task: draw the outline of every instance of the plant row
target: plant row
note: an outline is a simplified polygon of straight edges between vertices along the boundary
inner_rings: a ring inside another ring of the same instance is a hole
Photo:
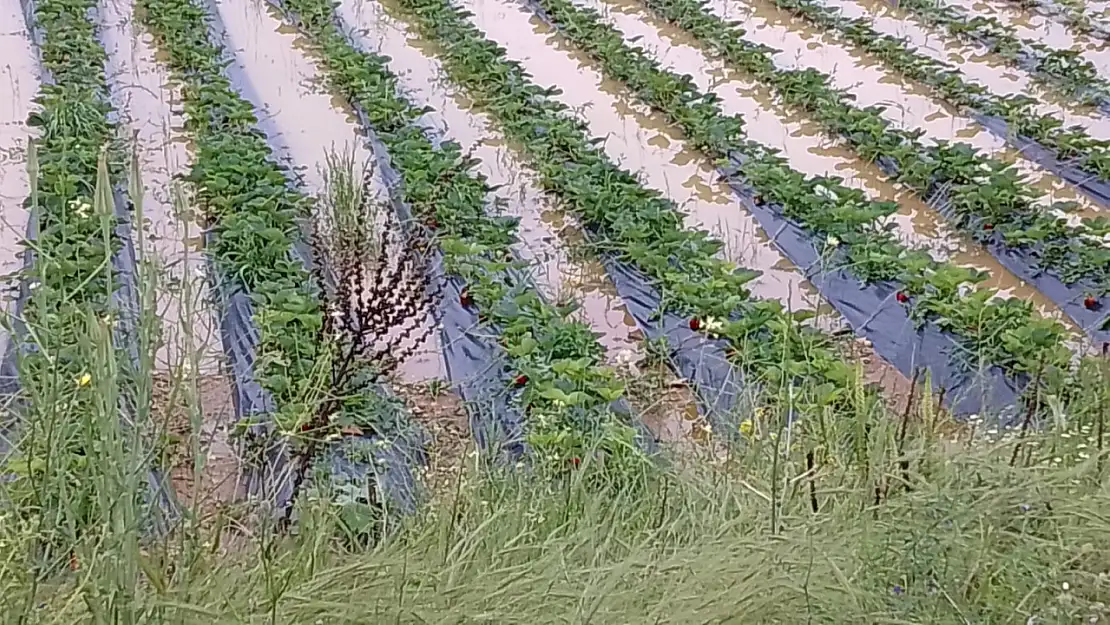
[[[864,160],[876,162],[925,201],[942,208],[956,227],[967,229],[980,242],[996,241],[1025,252],[1040,269],[1050,271],[1065,283],[1086,289],[1084,307],[1097,312],[1103,305],[1100,300],[1110,289],[1110,221],[1083,219],[1066,212],[1075,208],[1073,203],[1058,203],[1048,210],[1034,203],[1041,195],[1022,180],[1015,167],[984,157],[967,144],[943,142],[927,146],[920,141],[924,132],[899,129],[883,118],[881,107],[858,108],[850,94],[832,88],[829,77],[813,69],[791,70],[776,68],[769,48],[741,40],[744,30],[709,13],[699,0],[645,0],[645,5],[663,19],[691,33],[706,49],[771,87],[785,103],[803,110],[833,135],[843,138]],[[806,0],[775,0],[779,3],[801,3]]]
[[[964,340],[969,352],[1015,375],[1031,374],[1046,363],[1056,371],[1067,371],[1071,352],[1062,344],[1066,332],[1060,323],[1037,316],[1031,304],[1022,300],[995,298],[993,289],[973,290],[969,287],[986,279],[986,273],[934,261],[927,251],[907,249],[880,220],[897,211],[897,203],[870,201],[862,191],[846,188],[834,177],[807,177],[789,167],[786,160],[770,149],[745,139],[742,117],[724,115],[715,96],[699,93],[690,76],[679,76],[665,70],[640,48],[627,45],[618,31],[604,22],[594,10],[576,8],[569,0],[533,0],[568,39],[592,57],[609,78],[626,83],[644,103],[661,112],[681,128],[694,145],[719,162],[742,161],[739,170],[756,191],[759,202],[780,207],[783,215],[797,222],[822,241],[833,241],[840,249],[834,258],[864,282],[898,282],[901,286],[898,299],[910,308],[909,315],[919,322],[929,320]]]
[[[1030,71],[1034,78],[1057,87],[1070,97],[1084,104],[1096,105],[1110,100],[1110,82],[1100,77],[1096,68],[1077,51],[1055,49],[1040,43],[1019,37],[1014,29],[993,16],[972,15],[961,8],[931,0],[901,0],[898,6],[916,15],[926,24],[943,28],[954,37],[982,45],[1016,67]]]
[[[1105,24],[1091,19],[1086,13],[1086,8],[1084,0],[1008,0],[1023,9],[1032,10],[1051,18],[1083,34],[1103,39],[1110,40],[1110,28]]]
[[[717,257],[724,244],[702,231],[685,229],[681,214],[672,202],[641,185],[635,176],[610,161],[568,108],[550,97],[559,91],[534,85],[519,64],[508,59],[503,49],[485,38],[477,27],[468,21],[469,14],[444,0],[404,0],[400,2],[422,35],[438,44],[445,73],[492,116],[510,139],[516,141],[540,178],[541,187],[559,199],[590,233],[589,245],[599,253],[609,255],[645,275],[662,294],[662,308],[690,319],[690,327],[729,342],[728,359],[746,373],[745,383],[764,388],[763,400],[793,414],[822,414],[824,410],[860,409],[879,401],[872,391],[859,395],[851,391],[855,368],[844,361],[830,337],[802,323],[811,313],[786,314],[779,302],[753,299],[745,284],[757,275]]]
[[[947,64],[922,54],[903,40],[878,33],[863,20],[845,17],[836,10],[810,0],[774,0],[777,6],[807,20],[823,30],[840,36],[875,56],[890,69],[906,77],[928,85],[949,102],[985,115],[997,117],[1007,123],[1012,133],[1029,138],[1053,152],[1057,159],[1068,166],[1073,166],[1100,181],[1110,181],[1110,141],[1095,139],[1081,126],[1065,127],[1061,118],[1037,113],[1038,100],[1022,95],[1000,97],[993,95],[984,87],[965,81],[958,70]]]
[[[14,404],[23,420],[17,425],[19,458],[7,458],[2,471],[15,474],[7,492],[21,512],[56,511],[56,516],[40,518],[43,539],[72,546],[87,528],[99,495],[94,485],[83,481],[94,444],[104,449],[119,438],[99,429],[104,424],[96,415],[115,419],[121,406],[134,406],[136,373],[130,349],[134,335],[116,337],[132,302],[113,300],[126,290],[125,278],[114,263],[125,242],[116,232],[125,218],[115,183],[123,177],[125,159],[116,138],[105,71],[107,56],[88,13],[96,7],[95,0],[38,0],[32,13],[44,78],[27,125],[38,129],[31,161],[31,196],[23,203],[35,227],[23,252],[33,257],[22,278],[27,289],[19,327],[12,333],[21,393]],[[113,344],[108,352],[102,351],[101,338]],[[155,474],[151,486],[160,487],[160,477]],[[134,501],[139,509],[154,501]],[[150,495],[139,488],[135,496]],[[60,479],[66,487],[54,489]]]
[[[173,76],[181,85],[186,130],[194,143],[194,159],[186,179],[193,186],[210,234],[206,250],[225,291],[240,290],[249,296],[259,334],[253,369],[255,380],[273,398],[272,414],[241,415],[237,431],[254,434],[255,452],[261,452],[279,439],[291,442],[294,452],[307,462],[317,440],[334,440],[344,432],[390,437],[406,424],[402,402],[377,391],[374,363],[360,362],[348,388],[319,390],[318,385],[327,383],[334,353],[326,340],[322,290],[294,249],[301,234],[298,222],[310,214],[311,200],[296,190],[274,158],[250,103],[237,93],[223,71],[226,64],[222,48],[210,41],[206,10],[189,0],[137,0],[138,13],[166,57]],[[320,423],[321,395],[338,394],[338,405],[331,408]]]
[[[433,231],[442,254],[444,271],[465,283],[461,304],[476,314],[482,326],[496,333],[507,358],[509,387],[526,414],[526,439],[542,466],[560,470],[592,448],[605,451],[607,469],[622,461],[636,462],[642,455],[634,444],[635,431],[611,405],[623,396],[624,387],[611,369],[603,365],[604,349],[588,325],[570,318],[574,305],[554,305],[546,301],[528,276],[527,266],[512,254],[519,219],[491,213],[495,202],[486,202],[494,191],[456,142],[433,143],[416,122],[426,111],[413,105],[400,94],[396,76],[388,70],[388,58],[359,49],[343,34],[331,0],[283,0],[280,4],[292,13],[318,51],[327,86],[366,114],[371,128],[386,148],[391,162],[401,176],[400,193],[418,221]]]

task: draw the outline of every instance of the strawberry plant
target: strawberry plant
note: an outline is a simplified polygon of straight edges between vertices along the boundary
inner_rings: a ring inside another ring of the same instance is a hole
[[[249,102],[236,93],[224,71],[223,49],[210,41],[206,11],[190,0],[139,0],[138,7],[182,89],[186,128],[194,144],[194,159],[187,179],[194,187],[210,231],[206,252],[213,260],[224,290],[248,293],[259,334],[252,374],[273,400],[274,410],[265,423],[241,419],[239,432],[248,434],[250,460],[267,463],[266,452],[278,440],[289,442],[295,466],[291,499],[277,502],[288,514],[309,466],[316,462],[321,442],[354,437],[368,443],[404,439],[410,427],[401,402],[380,389],[380,381],[407,352],[397,342],[411,335],[411,330],[388,339],[389,333],[411,317],[419,317],[428,305],[418,239],[383,246],[377,255],[370,253],[361,178],[346,181],[339,193],[345,197],[320,199],[321,203],[347,203],[347,210],[318,206],[291,186],[289,177],[275,162]],[[315,219],[315,274],[309,272],[293,247],[303,235],[298,223]],[[383,256],[399,246],[405,249],[391,269]],[[384,236],[396,232],[387,219]],[[368,276],[377,278],[372,285],[364,286]],[[347,442],[352,449],[370,446]]]
[[[539,176],[543,188],[560,199],[590,233],[590,245],[600,253],[612,255],[647,275],[664,296],[663,306],[680,315],[713,321],[713,334],[731,342],[733,358],[751,375],[750,382],[768,385],[768,400],[788,403],[791,410],[811,414],[833,407],[852,406],[864,410],[878,402],[873,390],[859,395],[850,391],[853,368],[842,360],[829,336],[801,323],[806,315],[785,313],[779,303],[753,299],[745,286],[754,274],[716,257],[723,244],[702,231],[686,229],[675,206],[659,194],[643,187],[632,174],[611,162],[566,107],[549,97],[555,91],[534,85],[518,64],[506,59],[504,50],[484,38],[463,12],[444,0],[405,0],[401,4],[421,34],[441,45],[443,66],[448,76],[492,116],[511,140],[517,141]],[[705,134],[705,141],[715,141],[714,132],[726,138],[736,132],[738,121],[708,118],[683,84],[667,80],[653,84],[663,98],[688,106],[686,113],[695,123],[716,129]],[[552,393],[550,397],[563,404],[575,404],[580,400],[572,393]]]
[[[900,0],[898,7],[911,12],[928,25],[941,27],[954,37],[982,45],[1016,67],[1030,71],[1034,79],[1058,87],[1067,97],[1078,98],[1081,103],[1094,105],[1110,101],[1110,83],[1099,76],[1096,68],[1076,51],[1054,49],[1038,42],[1020,38],[1014,29],[994,16],[972,15],[962,8],[929,0]]]
[[[435,146],[415,122],[424,111],[401,98],[397,89],[397,78],[387,69],[387,59],[355,48],[340,30],[331,0],[283,0],[278,6],[284,8],[319,51],[327,85],[363,113],[403,180],[399,193],[421,223],[435,222],[435,241],[441,251],[445,270],[465,283],[459,303],[476,311],[482,323],[499,332],[511,372],[507,376],[506,392],[514,392],[527,415],[527,438],[542,466],[557,472],[565,471],[567,459],[600,447],[609,456],[607,465],[641,462],[643,454],[632,445],[634,430],[609,407],[625,392],[612,370],[602,365],[604,351],[587,325],[569,318],[572,308],[553,306],[537,294],[536,285],[527,277],[526,266],[512,255],[511,246],[516,242],[516,220],[489,211],[486,199],[493,190],[456,143],[446,142]]]
[[[627,45],[618,31],[603,22],[595,11],[575,7],[569,0],[534,0],[551,23],[595,60],[606,75],[627,84],[644,103],[668,116],[701,151],[721,162],[742,156],[744,164],[739,169],[754,188],[759,202],[781,209],[782,214],[806,227],[819,240],[835,240],[842,249],[844,266],[865,282],[882,281],[900,282],[906,287],[895,296],[900,303],[914,305],[914,315],[919,321],[930,320],[966,341],[969,356],[1000,366],[1016,376],[1028,375],[1049,351],[1048,364],[1061,371],[1067,371],[1070,353],[1063,345],[1064,327],[1055,321],[1038,320],[1027,301],[994,299],[994,290],[965,293],[955,285],[980,283],[986,276],[978,272],[934,261],[926,252],[907,249],[877,220],[897,210],[892,202],[870,202],[862,191],[844,188],[838,180],[822,177],[808,178],[789,167],[784,159],[744,139],[742,119],[724,115],[714,97],[699,93],[689,77],[666,72],[641,49]],[[780,93],[789,102],[815,107],[841,103],[829,97],[824,88],[824,78],[815,72],[797,72],[789,83],[776,75],[766,75],[768,82],[784,85]],[[1006,320],[1015,331],[1030,326],[1051,328],[1051,340],[1010,353],[998,325],[982,327],[964,322],[968,315]],[[950,160],[969,159],[968,155],[958,152]],[[1008,196],[1010,205],[1018,197],[1015,192]]]
[[[116,136],[105,73],[106,54],[88,14],[97,6],[94,0],[38,0],[31,15],[45,78],[34,100],[37,107],[26,123],[39,131],[29,155],[31,194],[23,204],[36,224],[33,241],[24,246],[32,261],[20,277],[29,292],[21,312],[21,327],[15,329],[19,394],[6,399],[18,424],[1,424],[17,452],[0,458],[0,466],[18,514],[54,511],[35,520],[44,558],[58,559],[60,545],[75,546],[97,520],[93,515],[104,496],[91,476],[90,458],[104,459],[102,451],[117,443],[96,416],[124,409],[129,420],[145,413],[134,409],[139,394],[137,372],[130,350],[136,338],[121,318],[134,304],[125,287],[126,277],[114,268],[124,241],[118,228],[130,219],[121,189],[125,158]],[[136,497],[132,502],[118,501],[113,505],[153,513],[157,503]],[[64,482],[64,492],[44,485]]]
[[[1070,204],[1061,203],[1047,211],[1034,203],[1041,195],[1021,181],[1014,167],[983,157],[970,146],[939,141],[927,147],[920,142],[922,132],[899,130],[881,117],[882,108],[857,108],[851,95],[831,88],[829,78],[814,70],[786,70],[775,67],[767,47],[743,41],[744,30],[709,13],[699,0],[645,0],[645,4],[659,17],[691,33],[711,53],[748,72],[772,89],[786,103],[805,111],[832,135],[838,136],[867,158],[878,160],[881,168],[928,202],[943,205],[956,225],[1027,252],[1040,269],[1050,271],[1066,284],[1081,284],[1098,294],[1110,290],[1110,240],[1104,240],[1110,229],[1110,219],[1084,220],[1067,214]],[[829,15],[806,0],[774,0],[780,7],[788,3],[822,15]]]

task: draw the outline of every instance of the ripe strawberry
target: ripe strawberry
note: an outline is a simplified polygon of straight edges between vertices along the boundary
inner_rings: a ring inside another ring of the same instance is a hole
[[[580,466],[580,462],[581,462],[580,458],[576,457],[573,457],[569,459],[569,463],[574,467],[576,468]]]
[[[699,319],[695,318],[691,318],[689,322],[689,328],[694,331],[698,331],[701,327],[701,323]]]
[[[898,292],[896,295],[896,300],[900,303],[906,304],[909,300],[909,296],[902,292]]]
[[[1087,296],[1084,300],[1083,304],[1085,308],[1089,310],[1093,310],[1098,307],[1099,301],[1093,296]]]
[[[469,307],[473,304],[473,300],[471,296],[465,288],[460,294],[459,300],[461,305],[464,307]]]
[[[987,223],[983,225],[984,230],[989,231],[993,230],[993,224],[989,223]]]
[[[514,383],[517,388],[522,387],[528,383],[529,379],[527,375],[522,374],[515,377]]]

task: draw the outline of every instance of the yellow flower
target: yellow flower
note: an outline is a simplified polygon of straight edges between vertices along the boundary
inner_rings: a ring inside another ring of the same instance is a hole
[[[79,377],[76,382],[78,387],[83,387],[88,386],[91,382],[92,378],[90,374],[86,372]]]
[[[740,423],[739,428],[740,433],[747,437],[751,438],[754,427],[751,419],[746,419]]]

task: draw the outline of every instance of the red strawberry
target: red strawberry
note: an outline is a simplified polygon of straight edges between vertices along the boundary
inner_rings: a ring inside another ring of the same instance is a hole
[[[1098,305],[1098,300],[1093,296],[1087,296],[1084,300],[1083,304],[1086,309],[1090,310],[1094,310]]]
[[[465,288],[460,294],[459,300],[461,305],[464,307],[469,307],[473,304],[473,300],[471,296]]]
[[[993,224],[988,223],[983,225],[984,230],[989,231],[993,230]]]
[[[527,375],[522,374],[515,377],[514,383],[516,387],[522,387],[528,383],[529,379]]]
[[[580,458],[576,457],[573,457],[569,459],[569,463],[574,467],[576,468],[580,466],[580,462],[581,462]]]
[[[701,323],[699,319],[695,318],[691,318],[689,322],[689,328],[694,331],[698,331],[701,327]]]
[[[902,292],[898,292],[896,295],[896,300],[900,303],[906,304],[909,300],[909,296]]]

